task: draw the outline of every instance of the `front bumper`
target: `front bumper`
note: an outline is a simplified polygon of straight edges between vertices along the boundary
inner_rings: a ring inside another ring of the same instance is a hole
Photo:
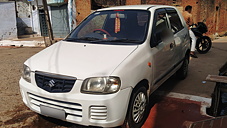
[[[30,109],[40,114],[53,117],[53,115],[49,115],[42,113],[41,105],[46,107],[51,108],[65,112],[65,118],[61,120],[64,120],[70,122],[87,126],[115,127],[123,124],[127,113],[128,104],[130,99],[130,95],[132,90],[131,88],[127,88],[119,91],[119,92],[112,94],[102,95],[86,94],[80,93],[80,89],[82,81],[77,80],[72,90],[68,93],[50,93],[42,89],[38,88],[33,80],[32,84],[27,82],[22,78],[21,78],[19,83],[23,101]],[[58,118],[57,114],[54,118]]]

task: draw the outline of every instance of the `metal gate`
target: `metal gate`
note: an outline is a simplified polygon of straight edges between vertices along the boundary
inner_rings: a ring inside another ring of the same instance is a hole
[[[43,9],[39,9],[39,16],[40,22],[41,36],[43,36],[47,37],[48,35],[48,28],[46,22],[45,14]]]
[[[53,34],[56,39],[56,37],[59,38],[63,38],[68,35],[70,31],[69,28],[69,22],[68,17],[67,4],[63,4],[65,5],[57,6],[51,6],[51,18],[52,24]]]

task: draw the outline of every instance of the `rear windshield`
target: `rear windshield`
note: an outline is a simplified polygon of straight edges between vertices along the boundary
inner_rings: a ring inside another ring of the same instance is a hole
[[[150,14],[148,11],[136,10],[115,10],[113,11],[105,11],[95,12],[92,14],[77,27],[65,40],[68,41],[84,42],[93,43],[100,43],[119,44],[142,44],[145,39],[147,32],[148,26],[148,22]]]

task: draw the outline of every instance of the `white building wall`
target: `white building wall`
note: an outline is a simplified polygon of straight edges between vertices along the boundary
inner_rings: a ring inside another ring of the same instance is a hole
[[[29,4],[26,0],[22,0],[24,1],[18,1],[16,2],[17,6],[17,10],[18,14],[17,12],[18,18],[20,18],[21,22],[23,23],[20,23],[27,27],[32,27],[30,19],[31,16],[31,12]]]
[[[42,0],[35,0],[31,2],[32,10],[32,25],[34,33],[35,33],[40,36],[41,36],[40,23],[39,15],[39,11],[38,6],[42,6]]]
[[[39,34],[37,35],[41,35],[40,24],[39,17],[39,13],[38,9],[36,9],[32,11],[32,24],[34,33]]]
[[[41,36],[41,29],[40,22],[39,11],[39,7],[42,7],[43,6],[42,1],[43,0],[33,0],[32,2],[31,0],[32,10],[32,24],[34,33],[35,33],[40,36]]]
[[[13,2],[0,2],[0,20],[1,18],[0,25],[0,40],[13,39],[17,38],[17,33],[16,20],[15,3]]]

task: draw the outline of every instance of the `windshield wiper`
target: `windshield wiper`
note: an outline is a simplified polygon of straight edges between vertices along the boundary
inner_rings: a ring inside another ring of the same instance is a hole
[[[109,44],[113,44],[110,42],[116,42],[116,44],[125,44],[136,43],[140,43],[140,40],[134,40],[125,38],[122,38],[118,39],[112,39],[98,40],[91,41],[89,42],[95,43],[104,42],[108,43],[109,41]]]
[[[121,38],[121,39],[107,40],[109,42],[141,42],[139,40],[135,40],[126,38]]]
[[[91,37],[83,37],[79,38],[68,38],[64,40],[67,41],[76,41],[83,40],[92,41],[101,40],[99,38]]]
[[[63,41],[77,41],[77,38],[67,38]]]
[[[123,43],[121,42],[126,43],[128,44],[129,43],[138,43],[141,41],[139,40],[135,40],[126,38],[114,39],[109,39],[111,40],[108,39],[104,40],[94,37],[82,37],[80,38],[68,38],[64,40],[67,41],[82,41],[80,40],[88,41],[92,43],[105,42],[116,42]]]
[[[76,39],[80,40],[86,40],[90,41],[101,40],[99,38],[93,37],[83,37],[79,38]]]

